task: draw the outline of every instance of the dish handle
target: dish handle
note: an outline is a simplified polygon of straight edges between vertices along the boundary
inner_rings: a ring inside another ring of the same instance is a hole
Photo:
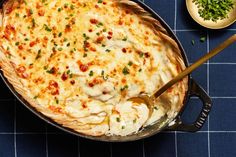
[[[196,96],[202,101],[203,106],[201,111],[196,121],[191,124],[185,124],[181,119],[181,115],[177,117],[174,124],[173,125],[168,127],[167,130],[183,131],[190,132],[195,132],[200,130],[206,121],[212,107],[212,101],[209,95],[205,92],[203,88],[198,85],[192,78],[191,80],[191,89],[189,95],[189,97]]]

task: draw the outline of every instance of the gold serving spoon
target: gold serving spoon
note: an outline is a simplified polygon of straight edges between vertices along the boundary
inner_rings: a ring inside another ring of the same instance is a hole
[[[155,99],[159,97],[161,95],[168,89],[173,85],[181,80],[185,77],[208,60],[215,56],[216,55],[224,49],[229,46],[236,41],[236,34],[235,34],[229,38],[222,43],[218,46],[202,57],[194,63],[188,67],[171,80],[163,86],[154,92],[154,94],[150,96],[146,95],[140,95],[136,97],[133,97],[127,100],[136,103],[143,103],[147,105],[150,110],[150,113],[154,112],[153,111]]]

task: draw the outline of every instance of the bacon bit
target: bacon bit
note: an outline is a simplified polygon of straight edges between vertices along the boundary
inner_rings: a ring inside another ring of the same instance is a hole
[[[43,39],[43,43],[46,44],[48,41],[48,37],[45,36]]]
[[[16,33],[15,27],[10,25],[7,25],[5,30],[4,31],[4,35],[2,36],[8,40],[10,39],[11,32],[12,33],[16,34],[14,33]]]
[[[90,82],[88,84],[89,87],[92,87],[98,84],[100,84],[104,82],[105,81],[101,78],[96,78],[94,79]]]
[[[32,81],[37,84],[38,83],[44,83],[44,79],[41,77],[37,78]]]
[[[75,84],[75,80],[71,80],[70,82],[73,86]]]
[[[82,102],[82,106],[83,108],[87,108],[86,102]]]
[[[126,48],[122,48],[122,52],[125,53],[127,52]]]
[[[20,45],[19,44],[18,49],[22,50],[24,48],[22,47],[24,46]]]
[[[106,38],[110,40],[110,39],[113,37],[109,36]]]
[[[133,18],[130,18],[130,22],[133,23],[134,22]]]
[[[26,12],[28,17],[32,15],[32,13],[30,9],[27,9]]]
[[[95,8],[97,8],[98,10],[99,7],[96,3]]]
[[[8,6],[10,7],[6,7],[6,8],[5,11],[6,9],[6,14],[8,14],[12,12],[13,10],[12,6]]]
[[[37,10],[38,9],[42,7],[37,1],[36,6]]]
[[[59,86],[57,82],[52,80],[50,80],[49,83],[48,89],[50,90],[52,95],[59,95]]]
[[[96,41],[97,43],[101,43],[103,41],[104,37],[103,36],[99,36],[101,37],[98,37]]]
[[[122,83],[126,83],[126,79],[124,77],[121,81]]]
[[[50,105],[48,108],[52,111],[54,112],[61,113],[62,113],[62,108],[60,107],[58,107]]]
[[[109,31],[108,33],[111,37],[113,34],[113,32]]]
[[[147,40],[148,40],[148,36],[145,36],[144,39]]]
[[[6,29],[10,31],[11,32],[16,33],[15,27],[11,25],[8,24],[6,27]]]
[[[95,85],[92,83],[87,84],[90,86],[88,87],[93,87]]]
[[[90,19],[90,23],[94,24],[98,24],[98,20],[94,19]]]
[[[26,69],[25,66],[20,66],[16,69],[18,76],[19,76],[25,79],[29,77],[30,76],[26,73]]]
[[[86,72],[88,69],[88,65],[81,64],[80,66],[80,70],[83,72]]]
[[[105,91],[101,92],[105,95],[109,93]]]
[[[150,54],[148,53],[146,53],[144,54],[146,58],[149,58],[150,56]]]
[[[65,81],[68,79],[68,75],[64,72],[61,77],[62,80]]]
[[[90,47],[89,49],[94,52],[96,52],[96,48],[94,47]]]
[[[103,2],[103,5],[106,5],[107,3],[108,2]]]
[[[93,32],[93,30],[91,29],[87,30],[90,32]]]
[[[36,45],[36,41],[32,41],[32,43],[31,41],[29,45],[31,46],[29,47],[34,47],[32,46]]]
[[[119,19],[118,23],[119,25],[123,25],[124,22],[120,19]]]
[[[65,31],[66,33],[71,31],[71,27],[68,23],[68,25],[66,25]]]
[[[30,64],[29,67],[29,69],[32,69],[33,68],[33,64]]]
[[[88,66],[91,66],[95,64],[94,61],[92,61],[88,63]]]
[[[147,64],[146,63],[146,59],[144,57],[143,65]]]
[[[44,16],[45,12],[44,10],[40,9],[38,12],[39,17],[40,16]]]
[[[84,47],[89,48],[90,47],[90,43],[86,41],[84,43]]]

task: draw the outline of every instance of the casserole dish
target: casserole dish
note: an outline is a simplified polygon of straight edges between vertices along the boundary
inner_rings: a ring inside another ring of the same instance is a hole
[[[165,116],[160,119],[156,124],[149,126],[146,127],[140,131],[135,134],[124,136],[107,136],[101,135],[103,136],[94,137],[86,135],[83,135],[79,133],[78,132],[83,132],[80,130],[81,131],[76,132],[71,130],[72,129],[64,128],[64,129],[70,132],[74,133],[83,137],[85,137],[97,140],[108,141],[128,141],[135,140],[149,136],[154,134],[165,128],[166,128],[167,125],[170,126],[169,124],[175,119],[176,121],[174,125],[171,126],[177,129],[183,129],[181,130],[187,129],[191,131],[195,131],[201,127],[203,123],[206,119],[206,116],[209,111],[211,104],[209,96],[207,100],[207,96],[201,88],[192,80],[191,80],[189,76],[188,81],[189,85],[188,86],[188,91],[186,95],[185,93],[184,99],[184,103],[188,102],[187,101],[187,97],[190,95],[196,95],[205,100],[204,106],[201,114],[199,118],[196,122],[196,124],[190,125],[186,125],[182,124],[180,120],[177,120],[176,114],[173,116],[167,118]],[[26,93],[22,93],[23,89],[18,86],[20,84],[17,84],[17,88],[16,89],[15,78],[12,77],[13,73],[9,74],[9,73],[15,71],[9,71],[9,70],[5,73],[5,75],[11,82],[19,94],[19,90],[21,94],[25,99],[25,94]],[[132,7],[134,11],[143,14],[145,14],[145,18],[147,18],[146,13],[146,11],[145,11],[139,7],[134,3],[129,3],[129,1],[125,1],[123,2],[127,7]],[[61,118],[58,120],[62,120],[67,122],[69,123],[64,123],[62,124],[66,126],[71,125],[75,126],[77,121],[72,121],[65,119],[61,119]],[[21,97],[21,101],[28,107],[39,115],[45,119],[43,115],[39,113],[35,110]],[[49,92],[53,95],[59,95],[59,91],[56,89],[52,88],[49,80],[49,89],[53,91]],[[103,26],[103,24],[98,23],[96,19],[92,19],[91,18],[90,23],[95,24],[98,28]],[[176,39],[173,34],[163,21],[162,24],[167,27],[166,28],[169,32],[168,36],[170,36],[178,43]],[[43,30],[48,31],[45,34],[48,32],[52,32],[55,28],[52,29],[46,24],[43,25]],[[83,34],[83,38],[85,38],[85,43],[84,41],[85,46],[86,46],[90,45],[86,42],[88,42],[89,38],[86,34]],[[57,70],[53,68],[49,70],[48,70],[47,66],[44,70],[47,70],[47,73],[53,74]],[[182,52],[181,57],[184,61],[187,66],[187,62],[186,57],[183,52],[183,50],[181,50]],[[23,49],[23,46],[18,44],[20,43],[18,42],[15,43],[17,49]],[[126,75],[130,73],[128,72],[127,67],[123,69],[123,74]],[[2,64],[3,71],[5,72],[8,67],[6,64]],[[23,72],[19,75],[25,79],[28,75]],[[68,24],[68,28],[66,24],[66,28],[65,32],[68,33],[71,29],[69,25]],[[41,57],[40,52],[41,54],[41,49],[40,49],[37,56],[35,60],[36,60]],[[33,13],[34,12],[30,10],[29,9],[27,13],[30,17]],[[158,16],[153,14],[158,21],[162,21]],[[35,43],[29,43],[30,47],[34,47]],[[93,72],[90,71],[89,76],[93,77]],[[46,118],[48,122],[53,123],[55,123],[47,118]],[[34,21],[32,26],[33,28],[37,24],[37,20],[35,25]],[[10,30],[16,31],[15,30],[15,29],[9,26]],[[143,5],[144,9],[148,9],[149,8],[145,7],[141,2],[140,5]],[[57,104],[58,104],[60,99],[55,99]],[[44,37],[43,40],[48,41],[47,35],[45,39]],[[59,86],[54,82],[53,82],[53,86]],[[9,36],[2,36],[5,38],[9,39]],[[67,7],[68,9],[68,5],[64,5],[65,10]],[[62,50],[61,46],[58,50],[58,51],[62,51]],[[151,21],[155,22],[155,20],[149,20],[151,19],[147,20],[150,22]],[[75,20],[70,21],[74,24],[75,24]],[[19,68],[20,73],[21,71],[25,69]],[[63,76],[62,79],[67,79],[67,77]],[[58,118],[57,115],[51,115],[53,116],[57,118]],[[110,33],[111,32],[107,33],[112,36],[112,32]],[[154,26],[159,27],[159,22],[158,24]],[[121,120],[117,119],[116,119],[118,123]],[[60,111],[60,109],[56,108],[57,111]],[[61,37],[61,33],[57,36]],[[165,47],[165,49],[169,49],[169,47]],[[51,77],[51,75],[47,75],[47,77]],[[78,106],[77,102],[76,102],[75,106]],[[128,39],[123,39],[124,42]],[[44,14],[41,12],[37,14]],[[19,18],[19,16],[16,12],[16,16],[18,16]],[[59,46],[58,45],[54,43],[55,46]],[[126,53],[126,49],[125,51],[121,50],[125,53]],[[55,124],[59,127],[61,125]],[[124,87],[120,90],[123,91]],[[62,11],[60,10],[58,9],[58,12]],[[84,47],[86,51],[86,49],[88,47]],[[57,51],[54,48],[53,51]],[[112,50],[110,50],[106,52],[110,52]],[[30,67],[33,66],[30,63]],[[183,89],[179,89],[180,92]],[[37,100],[37,97],[33,98]],[[28,102],[33,102],[28,100],[27,98]],[[72,104],[74,104],[74,101],[72,101]],[[49,101],[54,101],[52,100],[46,100]],[[67,74],[71,73],[69,71]],[[108,36],[109,37],[108,39],[112,37]],[[31,26],[27,28],[29,29]],[[54,41],[53,39],[50,41]],[[64,41],[68,41],[66,40],[64,39]],[[179,47],[181,47],[180,45],[179,43]],[[122,125],[122,129],[124,129]],[[69,47],[70,45],[67,44]],[[19,97],[18,93],[17,96]],[[93,85],[90,86],[93,87]],[[162,28],[161,26],[160,29]],[[80,68],[81,70],[81,65]],[[57,72],[56,75],[58,74]],[[100,136],[99,132],[98,133]]]

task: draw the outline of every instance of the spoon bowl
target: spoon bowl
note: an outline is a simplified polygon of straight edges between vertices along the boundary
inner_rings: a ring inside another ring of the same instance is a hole
[[[191,17],[199,24],[207,28],[214,29],[221,29],[229,26],[235,22],[236,20],[236,0],[232,0],[234,1],[234,7],[228,14],[228,18],[225,18],[221,20],[216,20],[218,21],[214,22],[210,20],[205,20],[199,15],[198,10],[199,10],[197,6],[193,1],[194,0],[186,0],[186,3],[187,9]]]

